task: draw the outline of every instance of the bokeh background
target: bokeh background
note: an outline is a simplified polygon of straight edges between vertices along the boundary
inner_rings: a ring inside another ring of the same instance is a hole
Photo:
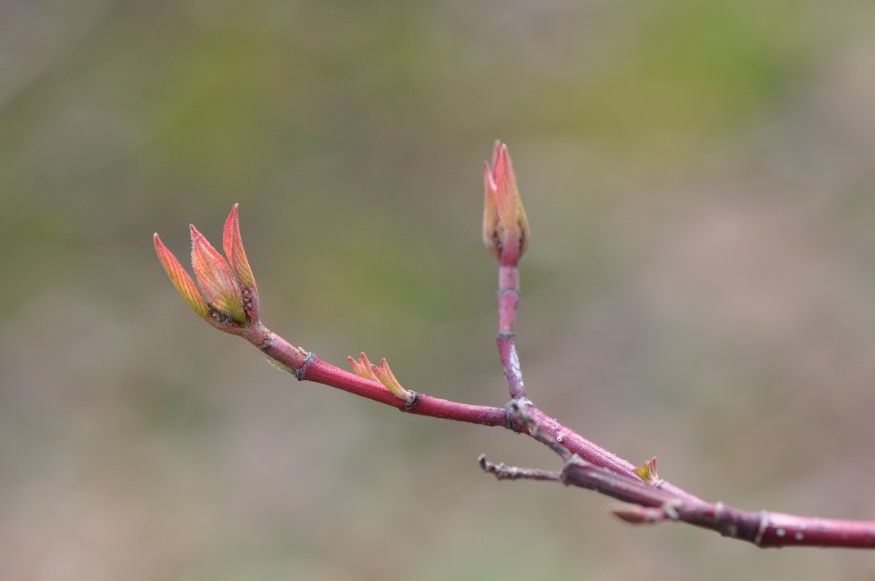
[[[33,581],[268,580],[862,579],[875,577],[872,553],[811,550],[762,551],[687,526],[632,528],[607,515],[607,498],[546,483],[500,483],[478,471],[477,454],[512,464],[557,468],[553,454],[505,431],[413,417],[277,372],[249,345],[209,329],[177,296],[154,256],[150,235],[156,231],[185,262],[189,221],[217,243],[230,205],[240,201],[244,240],[259,283],[266,325],[337,365],[364,349],[374,360],[386,355],[405,387],[448,398],[500,406],[507,400],[494,347],[496,268],[480,241],[482,164],[498,137],[510,144],[533,233],[522,268],[524,298],[518,328],[524,374],[533,400],[584,435],[638,464],[656,454],[662,476],[706,498],[740,506],[830,517],[875,519],[875,12],[867,0],[557,0],[502,2],[108,0],[16,1],[0,6],[0,579]]]

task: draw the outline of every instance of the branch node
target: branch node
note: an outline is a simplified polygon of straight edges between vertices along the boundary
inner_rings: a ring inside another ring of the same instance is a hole
[[[667,518],[673,521],[677,521],[681,518],[676,508],[683,504],[678,500],[673,501],[669,501],[663,504],[661,508],[662,512],[666,515]]]
[[[313,352],[309,352],[307,355],[301,368],[295,371],[295,375],[299,382],[305,380],[307,370],[314,360],[316,355]]]
[[[514,398],[505,407],[507,418],[507,428],[519,433],[530,426],[533,422],[531,410],[534,406],[533,402],[526,398]]]
[[[569,486],[568,477],[568,469],[573,466],[580,466],[585,467],[591,464],[581,458],[578,454],[574,453],[565,460],[560,475],[560,482],[566,486]]]
[[[269,332],[266,338],[263,343],[260,344],[256,347],[260,350],[265,351],[271,348],[273,344],[274,338],[274,332]]]
[[[753,541],[756,546],[760,547],[765,533],[768,528],[769,524],[770,516],[767,510],[762,510],[760,514],[760,523],[755,537]],[[717,504],[722,507],[722,502]]]
[[[715,509],[714,518],[716,523],[721,522],[725,511],[725,504],[721,501],[715,502]]]
[[[420,395],[416,392],[412,390],[407,390],[408,394],[404,406],[404,410],[410,410],[418,403]]]

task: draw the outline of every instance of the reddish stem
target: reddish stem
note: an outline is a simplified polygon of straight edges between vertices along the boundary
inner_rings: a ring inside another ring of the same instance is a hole
[[[667,521],[683,522],[718,532],[724,536],[750,542],[761,548],[799,546],[862,548],[875,548],[875,522],[839,520],[805,517],[765,511],[755,512],[743,511],[720,503],[710,503],[691,496],[684,497],[664,485],[650,486],[637,479],[617,474],[578,459],[573,459],[567,463],[561,474],[562,481],[566,484],[591,489],[633,505],[614,507],[614,514],[632,524],[650,524]]]
[[[519,275],[517,266],[509,266],[501,265],[499,269],[499,288],[498,295],[499,329],[497,340],[500,359],[512,400],[526,398],[526,393],[515,343],[515,325],[518,307],[520,300]]]
[[[490,426],[504,426],[532,437],[557,451],[567,462],[561,473],[532,469],[519,469],[487,463],[481,458],[481,465],[499,478],[561,479],[565,484],[587,488],[631,504],[613,508],[614,513],[628,522],[646,524],[668,521],[683,522],[718,532],[722,535],[750,542],[760,547],[809,546],[858,548],[875,548],[875,522],[836,520],[796,516],[779,513],[742,511],[719,503],[709,503],[661,479],[654,485],[646,483],[634,473],[634,465],[591,442],[548,415],[525,399],[514,399],[507,408],[470,405],[419,394],[409,403],[398,398],[382,385],[326,363],[314,355],[292,345],[259,323],[239,333],[271,358],[303,380],[325,384],[414,414]]]
[[[614,514],[629,522],[639,524],[678,521],[717,531],[722,535],[751,542],[760,547],[805,546],[875,548],[875,522],[821,519],[766,512],[746,512],[719,503],[710,503],[656,477],[655,460],[642,471],[629,462],[596,445],[543,412],[527,399],[515,343],[515,325],[520,298],[517,257],[500,265],[498,301],[499,319],[498,350],[512,400],[505,408],[470,405],[403,390],[408,396],[402,399],[380,383],[326,363],[314,355],[290,344],[264,327],[257,317],[257,306],[246,307],[246,321],[228,324],[205,317],[212,324],[225,332],[244,337],[280,366],[294,374],[298,378],[328,385],[409,413],[488,426],[502,426],[528,435],[549,447],[566,462],[561,472],[517,468],[491,464],[481,456],[481,467],[501,479],[561,480],[564,484],[588,488],[631,504],[614,508]],[[156,247],[168,273],[184,297],[204,317],[207,305],[197,301],[194,285],[174,260],[170,261],[156,237]],[[250,278],[241,245],[232,238],[228,245],[234,252],[237,270]],[[257,297],[250,297],[251,305],[257,305]]]
[[[380,403],[392,406],[407,413],[489,426],[505,426],[507,422],[506,411],[502,408],[471,405],[437,398],[417,393],[410,403],[397,397],[379,382],[364,378],[325,362],[313,354],[293,346],[283,339],[259,323],[243,335],[268,356],[289,369],[300,380],[306,380],[331,386]]]

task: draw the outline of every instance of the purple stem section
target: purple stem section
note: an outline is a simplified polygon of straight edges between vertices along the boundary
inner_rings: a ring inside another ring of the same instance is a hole
[[[642,483],[641,479],[634,473],[635,465],[588,440],[551,417],[541,410],[534,407],[530,411],[532,418],[532,423],[541,432],[536,439],[550,439],[559,444],[573,454],[577,454],[583,460],[598,467],[605,468],[614,473],[629,477],[638,483]],[[668,482],[663,482],[658,490],[671,494],[673,498],[701,501],[699,498]],[[526,433],[532,435],[530,429],[526,429]]]
[[[851,548],[875,548],[875,522],[824,519],[809,517],[802,517],[780,513],[763,513],[768,519],[767,526],[759,545],[765,547],[798,546],[840,547]]]
[[[511,399],[521,399],[527,396],[523,381],[519,359],[515,343],[515,325],[520,298],[519,279],[519,274],[517,266],[500,265],[499,270],[499,288],[498,295],[499,329],[497,340],[500,359],[510,393]]]
[[[760,547],[815,546],[822,547],[875,548],[875,522],[837,520],[798,516],[764,511],[756,512],[744,511],[719,503],[710,503],[688,495],[684,497],[662,485],[657,487],[648,485],[637,478],[630,478],[587,463],[568,462],[562,473],[562,479],[567,484],[594,490],[635,506],[615,507],[614,512],[624,520],[637,524],[650,524],[667,521],[683,522],[718,532],[724,536],[750,542]]]

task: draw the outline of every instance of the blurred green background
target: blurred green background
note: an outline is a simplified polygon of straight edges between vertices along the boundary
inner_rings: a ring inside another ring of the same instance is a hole
[[[410,416],[278,373],[249,345],[211,330],[180,300],[155,258],[150,237],[156,230],[185,263],[189,221],[218,244],[224,216],[240,201],[243,236],[261,291],[265,324],[336,365],[364,349],[374,360],[386,355],[404,386],[442,397],[502,406],[507,398],[494,347],[496,267],[480,242],[482,164],[497,137],[509,143],[532,228],[532,243],[521,268],[524,297],[518,328],[522,363],[531,398],[587,437],[636,463],[658,455],[661,475],[701,496],[738,505],[829,517],[874,519],[875,293],[875,6],[866,0],[716,0],[483,2],[118,0],[16,1],[0,3],[0,297],[0,575],[3,580],[270,580],[861,579],[875,576],[871,553],[809,550],[762,551],[686,526],[632,528],[608,516],[606,497],[549,484],[497,482],[476,467],[478,453],[510,464],[558,468],[553,454],[509,432]]]

